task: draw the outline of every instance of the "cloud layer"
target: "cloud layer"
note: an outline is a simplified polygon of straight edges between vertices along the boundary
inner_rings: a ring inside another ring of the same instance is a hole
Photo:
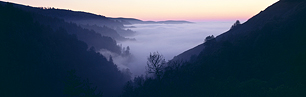
[[[189,24],[139,24],[131,25],[137,27],[131,30],[138,32],[131,38],[136,38],[137,41],[130,41],[122,42],[123,47],[130,46],[131,50],[130,51],[133,55],[135,59],[131,62],[125,65],[130,69],[134,76],[137,75],[145,74],[145,69],[147,58],[151,52],[158,52],[164,56],[167,60],[171,60],[175,56],[202,43],[203,43],[206,36],[212,35],[216,36],[228,30],[235,21],[212,21],[208,22],[201,22]]]

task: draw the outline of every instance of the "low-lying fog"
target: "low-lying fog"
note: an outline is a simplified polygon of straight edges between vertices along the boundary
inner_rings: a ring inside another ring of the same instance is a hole
[[[166,60],[170,60],[175,56],[202,43],[203,43],[206,36],[212,35],[216,36],[230,29],[231,25],[236,21],[213,21],[215,22],[209,21],[211,22],[200,22],[188,24],[142,24],[126,25],[129,26],[134,26],[137,28],[128,28],[134,31],[136,31],[136,35],[129,38],[135,38],[137,41],[127,41],[119,43],[124,47],[129,46],[131,54],[134,56],[134,59],[130,62],[126,64],[122,64],[122,62],[117,61],[123,61],[119,58],[114,58],[115,63],[119,65],[124,65],[129,68],[133,76],[145,74],[145,69],[147,58],[151,52],[158,52],[164,56]]]

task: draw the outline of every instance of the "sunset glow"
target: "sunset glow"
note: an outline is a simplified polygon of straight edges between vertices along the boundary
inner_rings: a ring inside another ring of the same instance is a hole
[[[247,19],[263,10],[267,7],[278,1],[279,0],[47,0],[7,0],[5,1],[16,3],[38,7],[52,7],[64,9],[68,9],[78,11],[84,11],[102,15],[109,17],[120,17],[135,18],[143,20],[188,20],[192,21],[205,20],[220,20],[243,19]]]

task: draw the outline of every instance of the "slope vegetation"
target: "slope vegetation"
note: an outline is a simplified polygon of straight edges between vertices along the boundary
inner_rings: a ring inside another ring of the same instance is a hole
[[[95,52],[93,48],[89,49],[86,43],[78,40],[76,36],[70,35],[67,32],[66,28],[60,28],[54,31],[50,26],[46,26],[35,21],[32,14],[13,7],[13,4],[0,5],[0,29],[1,59],[0,63],[1,91],[1,97],[51,97],[78,96],[95,96],[100,90],[104,96],[116,96],[116,94],[120,93],[124,83],[129,79],[129,75],[120,72],[112,61],[108,61],[105,57]],[[97,88],[93,87],[97,86]]]

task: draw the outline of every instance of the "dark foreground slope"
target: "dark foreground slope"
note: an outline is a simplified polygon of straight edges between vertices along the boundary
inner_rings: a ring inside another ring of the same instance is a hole
[[[195,57],[197,57],[200,53],[205,47],[205,45],[203,44],[201,44],[197,46],[182,53],[176,56],[173,56],[175,57],[171,60],[174,61],[181,61],[179,60],[185,61],[189,61]]]
[[[270,6],[265,10],[254,16],[247,21],[242,25],[239,25],[234,27],[228,31],[216,37],[216,40],[220,42],[229,41],[227,42],[236,43],[240,43],[240,40],[246,40],[245,38],[254,37],[252,33],[257,30],[262,29],[265,25],[269,25],[271,22],[284,21],[284,19],[287,19],[292,15],[298,11],[295,11],[299,8],[296,6],[300,4],[295,3],[297,2],[304,1],[302,0],[282,0],[282,2],[278,2]],[[189,60],[191,55],[192,56],[194,55],[197,56],[202,51],[197,49],[203,49],[205,48],[204,44],[200,44],[200,45],[178,55],[174,60],[181,60],[179,59]],[[252,40],[253,39],[249,39],[247,40]]]
[[[88,97],[91,95],[95,95],[99,91],[103,92],[103,96],[116,96],[116,94],[120,93],[123,85],[129,78],[128,76],[119,71],[112,61],[108,61],[105,57],[97,53],[92,49],[88,49],[86,43],[79,41],[75,36],[67,34],[64,28],[59,29],[54,31],[52,28],[40,24],[34,21],[31,14],[18,9],[14,8],[12,4],[6,4],[5,6],[0,5],[0,49],[0,76],[1,80],[0,83],[1,97],[53,97],[76,96],[80,96],[82,95]],[[96,91],[95,90],[94,86],[98,87]],[[90,81],[81,81],[88,79]],[[93,83],[91,86],[88,82]]]
[[[127,84],[125,90],[122,96],[139,97],[306,97],[306,83],[306,19],[306,0],[284,0],[286,1],[281,0],[249,20],[244,24],[234,27],[229,31],[219,36],[215,39],[208,41],[204,43],[205,47],[199,55],[194,61],[185,63],[178,69],[170,69],[173,67],[169,67],[165,71],[163,76],[160,80],[156,79],[147,79],[146,81],[138,80],[131,84],[132,83]]]

